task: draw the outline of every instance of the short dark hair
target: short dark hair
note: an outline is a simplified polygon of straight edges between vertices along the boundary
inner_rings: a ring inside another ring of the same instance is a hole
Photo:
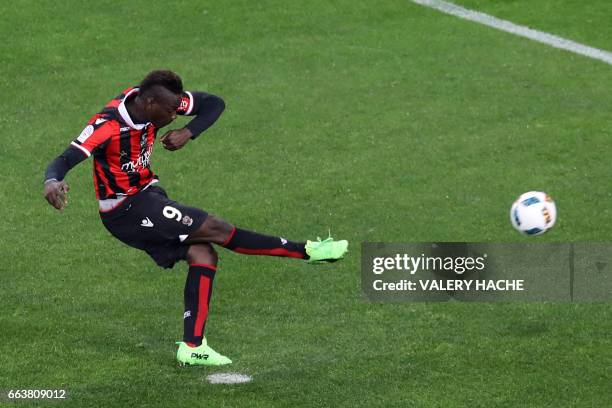
[[[183,93],[183,86],[181,78],[175,72],[168,70],[154,70],[149,73],[142,81],[139,86],[139,92],[141,95],[147,93],[157,86],[160,86],[175,94],[179,94]]]

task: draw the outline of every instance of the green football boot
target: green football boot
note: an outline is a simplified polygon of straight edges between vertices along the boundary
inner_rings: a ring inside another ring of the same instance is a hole
[[[312,241],[308,240],[305,247],[307,255],[309,255],[308,262],[312,263],[325,262],[334,262],[342,258],[347,253],[348,247],[348,241],[344,240],[336,241],[335,242],[331,236],[322,241],[319,237],[317,241]]]
[[[196,365],[219,366],[233,363],[230,359],[218,353],[208,346],[205,338],[200,346],[194,348],[190,347],[184,342],[176,342],[179,346],[177,353],[177,359],[180,366],[192,365]]]

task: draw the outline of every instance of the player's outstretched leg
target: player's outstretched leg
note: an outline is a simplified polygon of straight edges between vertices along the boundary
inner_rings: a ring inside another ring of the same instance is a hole
[[[199,244],[190,246],[187,255],[189,266],[184,292],[185,311],[184,316],[184,332],[183,341],[178,343],[177,359],[180,365],[222,365],[231,363],[230,359],[221,355],[208,346],[204,334],[217,263],[217,254],[210,244]]]
[[[209,242],[217,244],[236,252],[244,254],[289,257],[304,259],[310,262],[332,262],[342,258],[347,251],[348,244],[346,240],[335,241],[330,237],[324,240],[301,242],[290,241],[282,237],[270,236],[238,228],[227,222],[210,214],[197,231],[190,235],[187,242]]]

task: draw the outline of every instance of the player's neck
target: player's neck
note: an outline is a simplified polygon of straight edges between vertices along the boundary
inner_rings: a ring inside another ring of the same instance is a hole
[[[138,124],[143,123],[147,123],[146,116],[144,109],[142,105],[142,100],[136,96],[125,101],[125,106],[128,113],[134,124]]]

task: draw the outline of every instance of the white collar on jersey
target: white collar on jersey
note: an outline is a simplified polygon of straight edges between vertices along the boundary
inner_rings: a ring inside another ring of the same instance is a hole
[[[138,92],[139,88],[134,88],[126,94],[124,98],[117,108],[120,115],[127,125],[139,131],[151,123],[149,122],[142,124],[134,124],[125,106],[125,102],[132,93]]]

